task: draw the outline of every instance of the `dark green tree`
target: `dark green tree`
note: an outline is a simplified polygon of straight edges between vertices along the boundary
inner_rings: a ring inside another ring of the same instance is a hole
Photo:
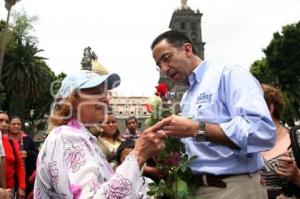
[[[294,24],[288,25],[283,27],[281,32],[274,33],[273,38],[268,46],[263,51],[266,57],[261,60],[258,60],[253,63],[250,70],[258,79],[262,83],[267,83],[279,87],[282,91],[286,98],[287,110],[285,114],[285,118],[291,126],[293,123],[293,119],[299,119],[300,113],[300,45],[300,22]]]
[[[38,48],[36,38],[30,35],[30,31],[33,27],[31,23],[37,19],[34,17],[29,17],[25,14],[17,14],[15,17],[14,24],[11,31],[10,44],[7,49],[4,61],[2,80],[2,84],[4,85],[4,89],[7,95],[7,108],[11,115],[18,115],[24,119],[26,114],[26,105],[28,101],[32,102],[34,104],[45,92],[49,92],[49,86],[52,78],[49,75],[49,69],[43,57],[39,56],[39,54],[42,50]]]

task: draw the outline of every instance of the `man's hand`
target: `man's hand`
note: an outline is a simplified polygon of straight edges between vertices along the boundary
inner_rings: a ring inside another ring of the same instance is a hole
[[[157,125],[160,125],[162,130],[169,136],[184,137],[193,137],[199,126],[198,122],[182,117],[175,115],[171,115],[173,116],[168,117],[157,123]]]
[[[169,117],[164,119],[156,124],[156,125],[160,127],[160,129],[164,131],[167,136],[186,137],[194,137],[195,133],[198,129],[200,124],[196,121],[175,115],[173,115]],[[207,141],[209,141],[232,148],[240,150],[240,147],[238,146],[229,139],[225,134],[219,124],[206,123],[205,128],[205,136]]]

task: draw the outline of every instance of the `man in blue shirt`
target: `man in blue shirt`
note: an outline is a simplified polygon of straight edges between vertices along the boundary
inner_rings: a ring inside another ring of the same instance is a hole
[[[201,60],[195,53],[191,41],[182,33],[173,30],[160,34],[151,45],[153,57],[160,71],[173,81],[186,83],[188,87],[181,101],[181,117],[173,115],[163,120],[165,124],[163,128],[167,135],[182,137],[188,155],[199,157],[189,165],[194,173],[193,180],[200,186],[195,193],[202,198],[248,198],[267,198],[266,191],[261,179],[259,172],[264,165],[260,152],[268,150],[273,147],[275,140],[275,128],[263,97],[263,93],[257,80],[245,69],[239,66],[223,64]]]

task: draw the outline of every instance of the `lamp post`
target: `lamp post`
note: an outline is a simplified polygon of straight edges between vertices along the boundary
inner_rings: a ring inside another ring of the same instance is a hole
[[[3,34],[1,46],[0,53],[0,81],[2,77],[2,75],[3,66],[5,51],[7,41],[7,37],[9,24],[9,20],[12,7],[13,7],[18,0],[5,0],[5,8],[7,9],[8,13],[7,12],[7,17],[5,25],[4,33]]]

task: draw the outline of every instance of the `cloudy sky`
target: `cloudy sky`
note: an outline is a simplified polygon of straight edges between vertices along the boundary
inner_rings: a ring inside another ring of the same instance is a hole
[[[34,35],[38,37],[40,48],[45,51],[40,55],[48,58],[47,64],[57,73],[62,72],[69,73],[75,70],[79,70],[84,47],[90,46],[96,53],[100,62],[112,72],[117,72],[122,78],[121,86],[116,90],[123,95],[143,95],[148,96],[154,93],[154,87],[158,79],[158,73],[155,69],[155,64],[152,58],[150,47],[152,40],[163,31],[167,30],[173,11],[181,5],[181,0],[69,0],[20,0],[13,9],[19,11],[23,9],[30,15],[37,15],[40,19],[35,25]],[[199,9],[202,14],[202,29],[203,41],[206,42],[205,49],[205,59],[214,60],[243,65],[248,68],[252,62],[263,57],[262,49],[266,47],[272,38],[273,33],[281,30],[282,26],[300,21],[300,0],[188,0],[188,5],[193,9]],[[0,19],[5,19],[6,13],[3,0],[0,3]]]

